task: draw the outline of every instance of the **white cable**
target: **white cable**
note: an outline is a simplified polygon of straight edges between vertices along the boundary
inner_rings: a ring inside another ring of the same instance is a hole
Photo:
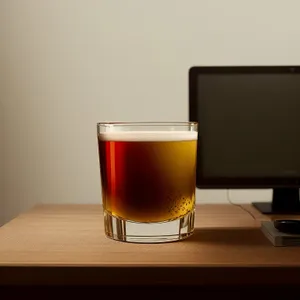
[[[230,190],[228,189],[227,188],[226,193],[227,201],[232,205],[237,206],[244,210],[247,213],[255,220],[256,220],[255,216],[249,211],[242,206],[242,205],[235,203],[232,202],[230,198]]]

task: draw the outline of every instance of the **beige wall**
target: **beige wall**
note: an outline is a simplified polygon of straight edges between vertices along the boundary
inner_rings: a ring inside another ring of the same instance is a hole
[[[1,138],[1,155],[4,178],[5,220],[9,220],[20,212],[39,202],[76,203],[100,203],[100,189],[96,140],[96,122],[107,120],[131,121],[143,120],[162,121],[187,120],[188,114],[187,97],[187,70],[191,65],[264,64],[300,64],[300,22],[298,16],[300,1],[255,0],[251,1],[229,0],[154,0],[150,1],[132,0],[2,0],[0,4],[3,15],[0,21],[4,34],[1,38],[2,55],[5,62],[4,74],[7,84],[1,103],[3,107],[4,134]],[[233,191],[232,196],[234,201],[247,201],[270,199],[270,191]],[[219,202],[227,201],[225,191],[198,191],[196,201]]]
[[[3,182],[4,178],[3,161],[3,107],[0,99],[0,226],[3,224],[4,220],[4,189]],[[1,100],[1,95],[0,98]],[[1,83],[0,85],[1,87]]]
[[[4,128],[4,106],[3,102],[5,92],[4,89],[5,84],[4,83],[4,58],[1,54],[2,54],[1,50],[1,46],[0,45],[0,226],[3,224],[4,220],[4,200],[5,202],[4,195],[4,164],[3,166],[4,160]],[[2,35],[1,36],[2,31],[0,26],[0,40]],[[1,17],[1,11],[0,13],[0,19]]]

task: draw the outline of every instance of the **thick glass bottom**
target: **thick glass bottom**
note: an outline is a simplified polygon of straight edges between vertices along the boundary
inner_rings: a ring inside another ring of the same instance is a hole
[[[105,233],[107,237],[117,241],[127,242],[134,243],[162,243],[173,242],[185,239],[192,235],[194,230],[194,220],[195,210],[178,219],[170,221],[154,223],[141,223],[129,221],[117,218],[106,211],[104,211],[104,217]]]

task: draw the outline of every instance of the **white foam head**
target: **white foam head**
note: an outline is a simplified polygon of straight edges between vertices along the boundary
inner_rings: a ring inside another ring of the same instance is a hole
[[[117,132],[104,132],[99,134],[99,139],[103,141],[131,141],[129,142],[138,141],[188,141],[197,140],[197,136],[198,136],[197,132],[193,131],[132,131],[124,132],[121,131]]]

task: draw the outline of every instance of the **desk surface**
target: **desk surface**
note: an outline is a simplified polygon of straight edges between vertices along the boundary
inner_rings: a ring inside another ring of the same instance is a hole
[[[196,210],[195,231],[192,237],[180,242],[148,245],[117,242],[105,237],[104,232],[102,209],[101,205],[42,205],[20,215],[0,228],[0,284],[36,283],[71,284],[149,284],[153,283],[192,284],[206,284],[291,283],[300,284],[300,247],[273,247],[260,230],[260,221],[268,219],[268,216],[263,216],[249,205],[241,206],[225,205],[198,205]],[[244,210],[252,211],[253,217]]]

